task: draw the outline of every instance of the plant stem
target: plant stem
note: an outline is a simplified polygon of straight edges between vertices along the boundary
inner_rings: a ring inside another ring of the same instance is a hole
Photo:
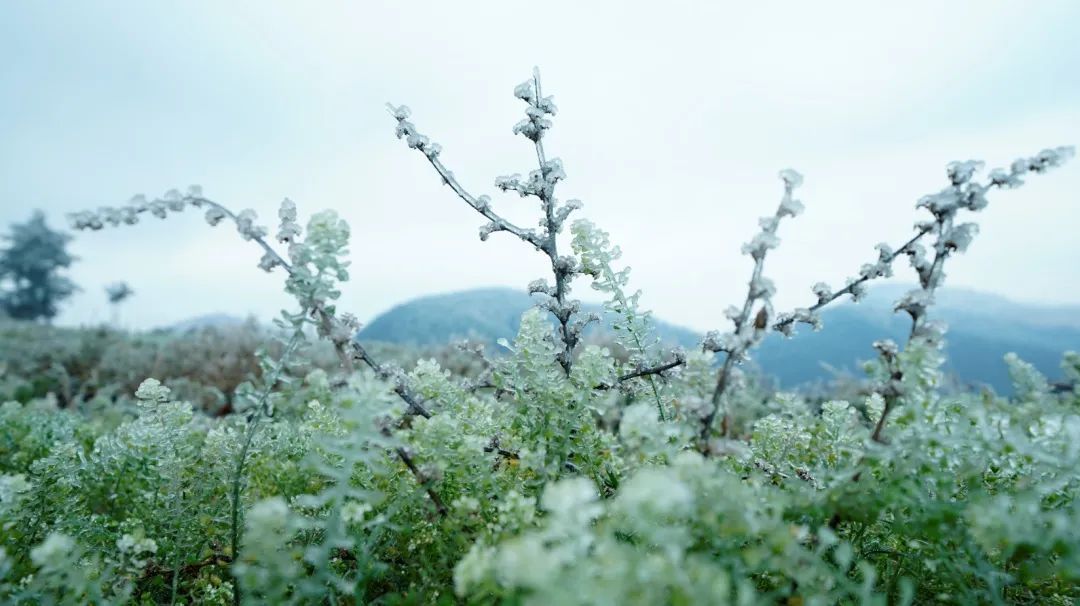
[[[282,355],[272,376],[266,381],[258,402],[248,418],[245,440],[238,456],[231,488],[230,532],[231,536],[231,556],[234,563],[238,560],[241,539],[240,520],[240,506],[241,490],[247,457],[261,420],[264,416],[268,416],[269,411],[267,405],[271,391],[280,378],[288,358],[295,349],[303,334],[298,331],[293,334]],[[241,592],[238,578],[234,574],[233,603],[238,606],[241,601]]]

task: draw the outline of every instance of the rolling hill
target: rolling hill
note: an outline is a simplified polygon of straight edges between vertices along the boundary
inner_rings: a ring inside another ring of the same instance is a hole
[[[939,295],[935,315],[951,326],[947,336],[948,370],[966,383],[988,385],[1000,392],[1010,391],[1010,383],[1002,357],[1013,351],[1051,377],[1059,376],[1059,364],[1063,351],[1080,349],[1080,306],[1036,306],[1013,302],[998,296],[961,289],[943,289]],[[908,331],[907,317],[891,313],[892,302],[906,289],[903,285],[885,285],[873,290],[867,300],[859,304],[842,303],[824,313],[825,330],[815,333],[805,328],[790,340],[771,334],[753,356],[757,365],[786,388],[829,378],[834,371],[846,371],[859,376],[859,361],[873,357],[872,341],[887,337],[902,342]],[[360,339],[410,345],[437,345],[464,338],[488,342],[515,336],[521,315],[533,303],[525,292],[503,288],[487,288],[422,297],[396,306],[375,318],[361,330]],[[701,337],[697,332],[656,319],[657,334],[664,342],[689,348],[697,346]],[[601,310],[595,304],[587,310]]]

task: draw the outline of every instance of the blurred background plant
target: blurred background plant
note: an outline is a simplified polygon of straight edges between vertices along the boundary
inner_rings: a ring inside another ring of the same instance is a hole
[[[134,295],[134,292],[126,282],[118,281],[109,284],[105,286],[105,290],[106,296],[111,308],[111,324],[115,327],[119,328],[120,318],[120,305],[129,298]]]
[[[27,222],[11,225],[9,233],[3,235],[4,246],[0,250],[0,310],[13,319],[51,321],[59,311],[59,304],[78,290],[76,284],[64,274],[76,259],[68,251],[68,245],[72,237],[66,233],[51,229],[46,223],[44,212],[36,211]]]

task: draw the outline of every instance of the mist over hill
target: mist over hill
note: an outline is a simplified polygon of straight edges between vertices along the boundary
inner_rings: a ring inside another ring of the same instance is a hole
[[[1051,377],[1057,377],[1063,351],[1080,349],[1080,306],[1036,306],[1014,302],[998,296],[964,289],[943,289],[939,294],[934,314],[950,326],[946,336],[947,370],[967,384],[992,386],[997,392],[1008,392],[1011,386],[1002,356],[1013,351]],[[816,333],[803,326],[791,340],[771,333],[753,356],[755,364],[764,372],[775,377],[783,388],[829,379],[835,371],[861,375],[859,362],[873,357],[872,341],[888,337],[902,343],[910,326],[906,316],[892,313],[892,303],[907,287],[900,285],[886,285],[873,290],[865,301],[858,304],[842,303],[824,313],[825,330]],[[422,297],[398,305],[371,320],[361,331],[360,339],[408,345],[438,345],[465,338],[488,343],[500,338],[514,339],[522,313],[534,303],[525,292],[504,288],[485,288]],[[657,334],[666,343],[691,348],[700,345],[700,333],[654,318]],[[599,305],[584,305],[585,311],[603,311]]]

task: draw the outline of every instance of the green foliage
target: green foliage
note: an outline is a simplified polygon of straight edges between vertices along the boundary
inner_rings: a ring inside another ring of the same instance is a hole
[[[566,177],[559,160],[547,160],[541,141],[556,107],[541,93],[538,73],[514,92],[530,106],[515,131],[532,141],[541,167],[527,177],[502,177],[499,187],[541,199],[544,234],[516,227],[464,190],[438,158],[442,149],[414,129],[407,108],[392,108],[400,136],[425,156],[456,194],[491,222],[481,233],[508,232],[547,255],[557,284],[530,284],[541,305],[522,315],[519,332],[502,357],[488,358],[481,347],[465,354],[472,363],[420,359],[410,372],[377,359],[356,340],[357,321],[336,310],[340,282],[347,279],[348,226],[330,211],[313,216],[302,239],[293,203],[282,203],[277,241],[288,246],[287,258],[276,252],[250,210],[235,214],[193,189],[125,207],[75,215],[75,222],[93,230],[128,218],[198,207],[213,226],[228,218],[263,250],[262,269],[282,268],[300,310],[280,316],[277,347],[258,347],[251,355],[255,368],[231,390],[230,414],[209,416],[156,379],[99,387],[115,400],[68,389],[63,410],[51,386],[0,407],[0,602],[17,604],[190,603],[223,604],[757,604],[1071,603],[1080,600],[1080,475],[1080,410],[1077,406],[1077,355],[1065,356],[1066,390],[1014,356],[1007,360],[1016,389],[1013,398],[942,390],[940,329],[923,320],[930,291],[906,302],[919,333],[902,350],[889,340],[874,343],[882,356],[865,368],[876,391],[858,401],[765,392],[735,364],[768,329],[772,284],[760,276],[765,250],[775,246],[775,221],[802,208],[790,195],[800,176],[784,170],[785,201],[746,250],[756,261],[747,304],[730,314],[737,331],[706,339],[727,355],[719,375],[711,355],[658,352],[650,326],[606,233],[585,222],[575,223],[572,255],[559,255],[556,242],[564,220],[579,204],[557,205],[553,185]],[[571,277],[588,275],[617,320],[614,344],[629,356],[578,341],[588,316],[568,296]],[[1051,150],[993,178],[997,186],[1057,164],[1066,152]],[[43,366],[15,364],[6,382],[36,385]],[[841,291],[854,295],[883,268],[872,264]],[[925,203],[952,213],[959,199],[949,190]],[[951,227],[941,233],[962,250],[973,230]],[[329,364],[309,340],[313,333],[331,345],[337,361]],[[950,165],[954,185],[968,182],[974,166]],[[779,322],[817,322],[816,310],[802,309]],[[926,273],[939,282],[945,243]],[[710,431],[719,404],[724,408],[722,429]],[[750,324],[751,303],[765,302]],[[881,265],[896,257],[883,246]],[[821,293],[818,308],[837,296]],[[209,384],[195,371],[186,380]]]
[[[15,603],[228,603],[238,580],[248,603],[439,603],[463,601],[548,604],[759,603],[1066,603],[1079,598],[1080,542],[1077,505],[1080,421],[1075,393],[1055,393],[1044,378],[1018,360],[1009,360],[1018,388],[1011,400],[988,394],[940,394],[934,385],[940,357],[915,348],[901,354],[908,391],[892,415],[885,445],[868,439],[883,404],[875,400],[815,404],[791,393],[764,399],[744,420],[747,438],[722,442],[709,457],[687,448],[695,431],[695,403],[708,395],[709,363],[692,355],[684,372],[658,380],[671,399],[671,419],[660,421],[650,390],[596,390],[594,386],[612,380],[622,364],[595,346],[583,351],[569,377],[556,362],[553,328],[539,312],[529,312],[506,356],[491,362],[492,388],[475,390],[433,361],[420,362],[407,380],[435,413],[399,424],[405,405],[377,378],[357,372],[342,384],[323,371],[289,364],[272,392],[273,411],[253,435],[242,490],[245,530],[238,560],[230,552],[228,508],[236,458],[248,434],[243,416],[209,417],[174,399],[167,387],[150,380],[132,395],[135,404],[127,420],[105,426],[86,413],[59,409],[47,398],[0,407],[0,519],[3,525],[0,600]],[[449,507],[440,517],[417,479],[392,453],[404,447]]]

